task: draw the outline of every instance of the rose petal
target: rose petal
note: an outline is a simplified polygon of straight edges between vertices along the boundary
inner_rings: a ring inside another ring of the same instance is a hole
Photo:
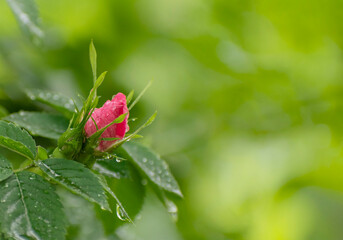
[[[110,100],[106,101],[104,105],[100,108],[93,110],[92,117],[95,121],[99,129],[101,129],[107,125],[112,122],[121,115],[128,112],[126,100],[126,96],[121,93],[116,94],[110,102]],[[125,135],[125,133],[129,130],[128,121],[128,113],[123,122],[114,124],[107,128],[101,136],[103,138],[117,138],[122,139]],[[97,130],[95,124],[91,118],[86,122],[85,128],[86,136],[89,137],[94,134]],[[110,147],[117,140],[111,141],[106,141],[102,140],[96,150],[104,151]]]

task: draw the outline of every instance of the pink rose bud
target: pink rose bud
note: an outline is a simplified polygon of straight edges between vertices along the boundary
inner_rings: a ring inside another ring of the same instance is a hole
[[[106,101],[104,105],[100,108],[96,108],[92,114],[92,117],[95,121],[99,130],[112,122],[121,115],[128,112],[126,100],[126,96],[121,93],[116,94],[110,102],[110,100]],[[122,139],[125,135],[125,133],[129,130],[128,121],[128,113],[124,120],[120,123],[114,124],[107,128],[101,136],[101,138],[115,138]],[[97,130],[93,120],[91,118],[86,122],[85,128],[86,136],[89,137],[94,134]],[[104,151],[110,147],[113,143],[118,140],[108,141],[102,140],[97,148],[100,151]]]

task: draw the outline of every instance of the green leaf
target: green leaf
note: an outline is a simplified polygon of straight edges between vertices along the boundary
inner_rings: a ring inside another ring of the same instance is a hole
[[[99,178],[100,182],[105,190],[106,190],[108,194],[110,194],[113,199],[115,199],[115,200],[117,204],[117,212],[119,208],[120,210],[123,218],[131,223],[133,223],[132,219],[131,219],[123,206],[123,205],[116,195],[111,189],[108,185],[105,177],[100,175]]]
[[[127,161],[122,161],[118,162],[114,159],[98,159],[96,163],[93,165],[93,169],[99,173],[105,176],[111,177],[119,179],[122,178],[127,178],[131,175],[130,174]]]
[[[67,119],[62,116],[54,114],[37,112],[32,112],[20,111],[19,113],[15,113],[8,116],[3,119],[9,121],[10,121],[15,123],[20,126],[28,130],[32,135],[36,136],[40,136],[52,139],[58,139],[67,129],[69,123]]]
[[[30,38],[33,43],[37,45],[40,44],[44,35],[39,25],[39,15],[37,7],[34,0],[7,0],[7,1],[13,12],[23,32]]]
[[[86,200],[70,192],[63,188],[58,188],[57,192],[60,197],[64,207],[64,211],[66,215],[69,224],[68,225],[66,239],[69,240],[104,240],[108,239],[105,234],[101,222],[96,217],[94,209],[94,205]],[[100,210],[103,212],[108,212],[104,211]]]
[[[9,114],[7,110],[7,109],[0,105],[0,118],[2,118],[8,115]]]
[[[142,91],[137,97],[134,101],[129,107],[128,110],[130,111],[140,99],[151,85],[152,83],[152,81],[150,81]],[[129,99],[130,101],[132,100],[130,99]]]
[[[97,55],[95,47],[93,43],[93,40],[92,40],[89,47],[90,60],[93,76],[93,81],[95,82],[97,78]]]
[[[25,91],[28,97],[32,100],[34,100],[45,104],[64,114],[68,119],[72,117],[72,116],[75,111],[75,105],[72,99],[61,94],[52,92],[51,91],[36,89],[30,89]]]
[[[83,106],[81,110],[72,122],[71,126],[74,128],[79,127],[83,128],[86,123],[91,116],[92,113],[96,107],[98,103],[99,98],[97,95],[97,90],[98,88],[102,83],[107,73],[107,70],[100,75],[94,83],[94,85],[89,94],[86,100],[84,101]]]
[[[129,157],[126,159],[130,160],[143,171],[148,178],[153,182],[162,188],[170,192],[172,192],[182,197],[182,194],[177,182],[171,173],[168,166],[166,162],[160,158],[157,154],[153,152],[148,148],[140,144],[132,142],[127,142],[121,147]]]
[[[118,141],[117,141],[106,150],[109,152],[110,152],[114,149],[115,149],[119,146],[128,141],[135,138],[140,138],[140,135],[137,134],[143,129],[147,127],[155,120],[157,113],[157,111],[154,112],[154,113],[145,123],[132,133],[130,134],[125,134],[125,137],[122,139]]]
[[[38,146],[37,149],[37,159],[42,160],[44,160],[48,158],[48,153],[46,149],[41,146]]]
[[[0,182],[6,179],[13,174],[13,172],[11,164],[4,156],[0,155]]]
[[[129,105],[129,103],[130,103],[132,99],[134,94],[134,90],[131,90],[129,94],[128,94],[126,99],[127,101],[127,105]]]
[[[118,179],[110,177],[105,177],[109,188],[113,191],[119,200],[122,200],[121,204],[129,216],[133,220],[142,209],[145,198],[145,187],[142,183],[141,177],[139,173],[132,165],[133,164],[128,164],[129,169],[130,173],[130,178],[124,178]],[[98,217],[103,223],[104,228],[107,234],[111,234],[115,232],[117,228],[126,223],[119,218],[118,217],[116,209],[116,205],[117,203],[115,199],[111,198],[109,200],[112,209],[112,213],[105,211],[101,211],[100,208],[96,208],[97,213]]]
[[[30,172],[19,172],[6,179],[6,180],[0,183],[0,214],[1,232],[5,233],[8,237],[16,239],[22,239],[51,240],[64,239],[65,232],[65,216],[62,210],[62,206],[53,186],[47,182],[40,176]]]
[[[42,161],[36,162],[37,166],[51,178],[58,183],[63,186],[67,189],[74,193],[79,195],[91,202],[99,204],[102,208],[106,210],[110,210],[105,193],[101,184],[97,176],[89,169],[84,167],[84,165],[75,161],[63,159],[56,158],[52,158]]]
[[[20,154],[31,159],[34,159],[36,155],[36,147],[35,143],[33,139],[26,131],[11,123],[6,122],[4,121],[0,121],[0,145]]]
[[[102,73],[97,79],[94,84],[94,88],[93,86],[94,91],[98,90],[96,89],[99,88],[103,81],[107,73],[107,71],[106,71]]]

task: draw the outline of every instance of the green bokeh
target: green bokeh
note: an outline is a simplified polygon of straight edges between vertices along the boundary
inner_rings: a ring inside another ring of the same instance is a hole
[[[77,98],[77,94],[86,95],[92,84],[92,75],[88,57],[88,45],[93,38],[98,54],[98,72],[109,71],[106,79],[99,91],[102,103],[120,90],[126,94],[133,88],[138,92],[153,78],[153,85],[130,114],[140,119],[130,125],[132,130],[156,110],[158,114],[156,122],[143,132],[145,143],[150,145],[168,161],[184,192],[185,200],[176,200],[179,210],[179,220],[175,224],[152,194],[148,193],[144,207],[136,226],[124,226],[117,231],[120,239],[153,239],[270,240],[334,240],[343,238],[343,127],[343,55],[342,0],[287,0],[163,0],[73,0],[37,0],[45,35],[44,47],[36,47],[22,34],[5,0],[0,2],[0,102],[10,113],[20,109],[31,110],[36,107],[24,98],[21,89],[28,87],[50,89]]]

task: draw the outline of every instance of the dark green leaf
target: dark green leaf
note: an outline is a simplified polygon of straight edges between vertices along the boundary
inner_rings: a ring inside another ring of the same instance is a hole
[[[121,200],[121,204],[129,216],[133,220],[141,210],[145,199],[145,189],[142,183],[140,175],[136,169],[134,169],[129,163],[130,178],[124,178],[118,179],[114,178],[106,177],[106,181],[108,185],[112,192],[115,192],[116,197]],[[118,227],[126,223],[126,222],[119,219],[116,212],[116,206],[117,202],[114,198],[110,198],[109,201],[112,209],[112,213],[105,211],[101,211],[100,208],[96,208],[98,217],[102,222],[107,234],[113,234]]]
[[[35,143],[33,139],[26,131],[11,123],[6,122],[4,121],[0,121],[0,145],[18,153],[24,156],[29,158],[34,159],[36,155]]]
[[[105,177],[100,175],[99,177],[100,183],[101,183],[103,187],[112,198],[116,200],[117,206],[116,211],[118,212],[119,210],[122,216],[119,217],[124,218],[120,220],[128,221],[132,223],[133,223],[132,219],[130,218],[123,205],[116,195],[108,185]]]
[[[75,107],[74,103],[72,99],[63,95],[59,93],[56,93],[45,90],[33,89],[31,89],[26,91],[26,93],[30,99],[37,101],[38,101],[47,105],[64,114],[67,118],[71,118],[71,117],[75,111]]]
[[[41,170],[47,174],[52,179],[72,192],[79,195],[88,200],[95,203],[99,204],[103,209],[108,210],[110,209],[107,201],[105,193],[101,184],[97,176],[89,169],[84,167],[84,165],[75,161],[63,159],[56,158],[53,158],[37,162],[37,164]]]
[[[19,113],[15,113],[8,116],[3,119],[13,122],[22,127],[28,130],[32,135],[36,136],[40,136],[53,139],[58,139],[67,129],[69,123],[67,119],[62,116],[54,114],[37,112],[32,112],[20,111]]]
[[[66,239],[69,240],[103,240],[107,239],[104,232],[101,222],[96,217],[94,209],[94,205],[86,200],[70,192],[63,188],[58,188],[57,192],[60,197],[63,204],[65,213],[69,224],[68,225]],[[107,212],[106,210],[101,212]]]
[[[96,163],[93,165],[93,169],[99,173],[105,176],[116,178],[118,179],[123,178],[128,178],[130,173],[129,172],[128,165],[127,161],[122,161],[118,162],[114,159],[98,159]]]
[[[182,197],[182,194],[177,182],[171,173],[168,166],[166,162],[160,158],[157,154],[153,152],[148,148],[140,144],[132,142],[126,142],[122,147],[128,156],[128,160],[130,160],[143,171],[150,180],[162,188],[166,190],[174,193]]]
[[[7,1],[13,12],[20,26],[23,31],[33,42],[34,43],[38,45],[41,41],[44,35],[39,25],[39,15],[38,10],[36,4],[34,0],[7,0]]]
[[[19,172],[6,179],[6,180],[0,183],[0,214],[1,232],[5,233],[6,235],[15,239],[22,239],[51,240],[64,239],[65,231],[65,216],[62,210],[62,206],[56,193],[52,185],[47,182],[40,176],[30,172]]]
[[[0,182],[6,179],[13,174],[13,172],[11,164],[4,156],[0,155]]]

